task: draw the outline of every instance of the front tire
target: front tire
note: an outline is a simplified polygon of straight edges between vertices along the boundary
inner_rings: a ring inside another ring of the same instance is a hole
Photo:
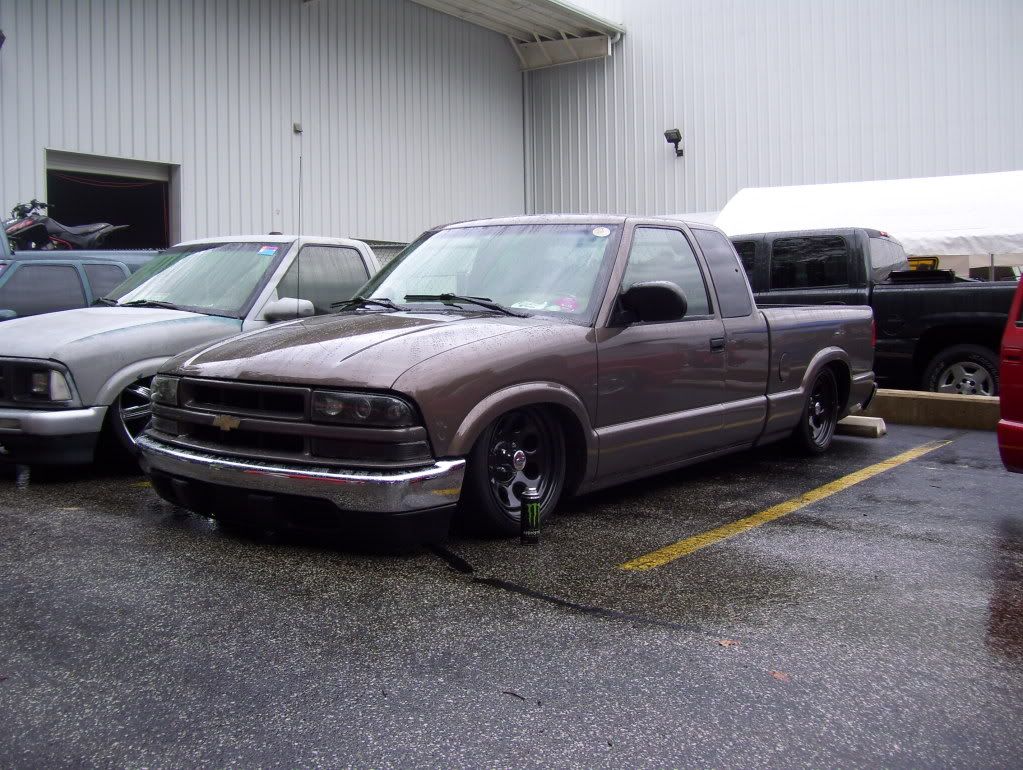
[[[541,496],[541,521],[545,521],[555,509],[564,488],[566,473],[565,441],[563,432],[558,422],[549,411],[539,407],[525,407],[505,413],[486,428],[476,442],[469,456],[465,488],[460,505],[460,517],[472,528],[490,534],[509,536],[519,532],[520,506],[519,495],[527,488],[535,488]]]
[[[793,436],[799,448],[807,454],[818,455],[827,451],[831,446],[837,425],[840,408],[837,382],[833,369],[826,367],[818,373],[811,388],[800,419]]]
[[[999,375],[997,354],[987,348],[976,345],[963,344],[950,347],[942,351],[932,359],[925,370],[922,382],[923,389],[934,392],[967,395],[997,396],[999,391]]]

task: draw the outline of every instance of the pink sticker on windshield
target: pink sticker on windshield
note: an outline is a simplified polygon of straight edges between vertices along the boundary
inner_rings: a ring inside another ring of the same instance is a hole
[[[275,255],[279,247],[275,246],[268,245],[264,245],[258,250],[258,255],[263,256],[271,256],[271,257]]]

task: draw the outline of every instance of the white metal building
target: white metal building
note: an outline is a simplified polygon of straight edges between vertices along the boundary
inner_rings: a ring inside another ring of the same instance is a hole
[[[1005,0],[415,0],[0,0],[0,200],[0,210],[32,197],[44,199],[91,182],[99,197],[116,192],[140,200],[149,182],[162,198],[161,216],[169,240],[232,232],[282,230],[404,241],[431,224],[469,217],[552,211],[664,213],[718,209],[741,187],[1023,169],[1023,45],[1023,1]],[[684,155],[678,158],[662,133],[680,128]]]

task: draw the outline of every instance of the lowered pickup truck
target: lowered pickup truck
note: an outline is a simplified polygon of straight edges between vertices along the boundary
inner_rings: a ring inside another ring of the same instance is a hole
[[[517,531],[522,491],[532,489],[541,495],[541,516],[549,515],[563,495],[590,491],[791,436],[812,454],[829,448],[838,418],[867,404],[874,391],[871,311],[865,307],[794,307],[757,310],[735,250],[723,233],[713,227],[662,220],[600,216],[548,216],[479,221],[442,227],[424,234],[333,315],[287,323],[185,353],[169,362],[152,382],[153,420],[138,444],[157,493],[175,504],[232,521],[274,516],[302,525],[351,525],[430,538],[444,535],[455,506],[472,523],[497,534]]]

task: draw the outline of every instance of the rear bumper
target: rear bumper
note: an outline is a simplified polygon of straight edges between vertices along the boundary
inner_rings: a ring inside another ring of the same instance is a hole
[[[92,407],[84,409],[56,410],[0,409],[0,462],[24,464],[29,465],[90,463],[93,459],[95,446],[106,415],[107,407]]]
[[[865,410],[869,405],[877,391],[877,386],[873,372],[867,372],[853,377],[851,384],[849,398],[847,406],[852,411],[858,411]]]
[[[1023,422],[1019,422],[1003,419],[998,422],[997,433],[1000,453],[1003,464],[1009,471],[1023,473]]]
[[[272,495],[280,495],[319,500],[331,504],[340,513],[399,514],[453,506],[459,500],[465,467],[464,459],[440,460],[430,467],[384,472],[282,464],[236,459],[173,446],[144,435],[138,441],[143,468],[148,474],[193,481],[218,487]],[[184,505],[199,510],[199,505]]]

